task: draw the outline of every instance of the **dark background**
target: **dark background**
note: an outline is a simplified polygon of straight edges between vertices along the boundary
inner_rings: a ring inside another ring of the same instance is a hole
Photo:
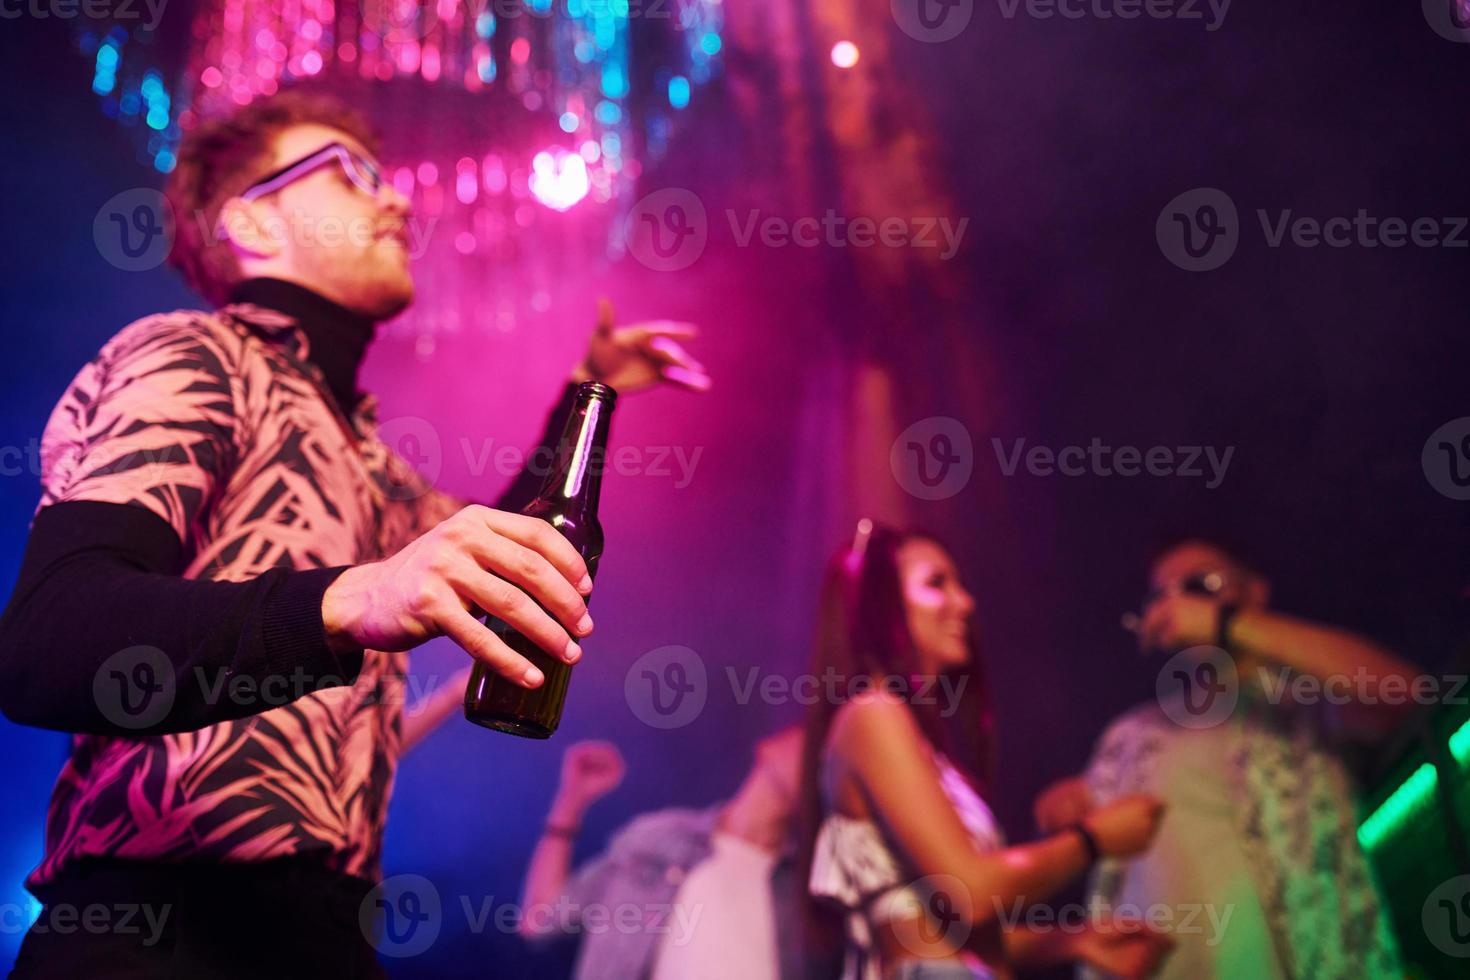
[[[1215,33],[1199,22],[1006,19],[985,3],[962,39],[934,46],[894,40],[897,64],[934,118],[959,214],[972,218],[960,257],[974,297],[962,316],[988,363],[955,366],[945,333],[920,329],[897,336],[898,426],[935,414],[962,417],[975,441],[975,478],[958,498],[914,510],[951,540],[978,601],[1002,739],[997,808],[1013,840],[1031,835],[1030,800],[1051,780],[1079,769],[1106,721],[1152,693],[1153,675],[1116,623],[1141,593],[1144,552],[1159,534],[1189,528],[1228,535],[1271,575],[1280,608],[1368,632],[1427,668],[1441,669],[1464,634],[1466,504],[1436,493],[1420,466],[1425,439],[1466,408],[1465,248],[1269,248],[1254,212],[1444,218],[1470,214],[1462,150],[1470,48],[1438,38],[1415,3],[1304,6],[1239,2]],[[427,874],[445,898],[513,902],[566,745],[584,736],[615,739],[632,763],[626,784],[592,811],[581,854],[634,814],[665,805],[706,805],[735,787],[756,737],[799,716],[795,705],[740,705],[716,682],[699,720],[674,734],[642,726],[622,698],[623,671],[640,652],[674,642],[694,648],[718,680],[726,664],[793,674],[804,662],[819,565],[859,516],[837,452],[856,293],[811,287],[830,260],[715,245],[688,275],[655,277],[623,265],[589,271],[589,286],[617,296],[624,319],[667,314],[704,324],[698,351],[718,380],[709,397],[656,392],[620,408],[619,441],[704,446],[702,468],[688,489],[641,479],[607,487],[608,558],[598,588],[599,639],[578,675],[566,725],[550,744],[521,744],[453,721],[400,767],[384,871]],[[0,24],[5,221],[0,444],[27,447],[74,372],[122,325],[149,312],[197,303],[171,272],[122,273],[100,257],[90,231],[99,206],[119,190],[160,183],[98,107],[67,22],[26,17]],[[375,345],[365,376],[388,410],[430,417],[448,433],[525,443],[585,330],[585,306],[556,305],[544,336],[464,337],[417,362],[400,339]],[[1095,435],[1111,445],[1236,447],[1222,487],[1179,478],[1003,477],[989,440],[1083,446]],[[43,810],[66,737],[0,724],[9,788],[0,800],[0,902],[24,903],[20,881],[40,857]],[[713,212],[738,196],[744,155],[764,134],[736,123],[718,91],[644,185],[694,187]],[[1177,193],[1216,186],[1234,198],[1244,225],[1237,254],[1215,272],[1186,273],[1164,259],[1154,238],[1155,217]],[[403,977],[556,971],[567,950],[531,957],[514,937],[471,932],[451,916],[431,953],[391,968]],[[0,583],[12,583],[39,488],[31,470],[0,479]],[[443,676],[459,655],[441,643],[415,657],[415,668]],[[444,485],[479,497],[494,493],[447,465]],[[984,417],[974,417],[967,385],[983,385]],[[12,914],[0,936],[10,957],[19,941]],[[531,379],[497,384],[524,357]]]

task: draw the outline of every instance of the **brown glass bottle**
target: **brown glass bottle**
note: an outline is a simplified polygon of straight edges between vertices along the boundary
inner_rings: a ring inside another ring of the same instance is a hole
[[[605,466],[610,419],[617,393],[607,385],[586,381],[577,388],[573,410],[539,496],[521,512],[550,522],[584,558],[590,575],[595,577],[605,538],[597,514],[602,474]],[[548,739],[559,725],[572,668],[494,616],[486,623],[506,644],[541,670],[545,679],[539,687],[530,690],[475,664],[465,694],[465,718],[484,727],[526,737]]]

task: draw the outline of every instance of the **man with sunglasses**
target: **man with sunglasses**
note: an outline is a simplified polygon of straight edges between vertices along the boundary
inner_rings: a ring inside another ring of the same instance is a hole
[[[1354,748],[1381,738],[1404,717],[1414,668],[1368,639],[1342,629],[1283,614],[1269,607],[1270,587],[1264,576],[1220,546],[1196,538],[1174,542],[1154,560],[1142,615],[1126,619],[1144,652],[1170,658],[1152,668],[1159,672],[1158,698],[1116,719],[1101,737],[1085,775],[1061,781],[1037,798],[1036,823],[1046,832],[1082,819],[1092,808],[1130,792],[1153,792],[1167,804],[1167,816],[1150,851],[1128,862],[1104,861],[1094,875],[1090,900],[1106,909],[1143,915],[1170,934],[1176,945],[1158,977],[1338,978],[1401,976],[1396,949],[1355,832],[1357,820],[1346,759]]]
[[[505,678],[535,688],[544,678],[470,612],[478,607],[510,623],[552,655],[574,663],[592,626],[585,601],[592,588],[583,560],[548,524],[512,513],[531,497],[538,479],[526,472],[494,507],[473,504],[434,488],[378,438],[375,398],[356,389],[357,370],[378,325],[413,299],[408,250],[409,201],[380,177],[371,130],[352,112],[332,101],[285,93],[197,127],[186,136],[167,192],[178,220],[173,258],[190,283],[220,308],[159,314],[124,327],[76,377],[52,413],[42,441],[42,490],[16,587],[0,624],[0,707],[14,721],[75,734],[50,804],[43,860],[26,881],[44,907],[22,946],[15,977],[381,976],[358,915],[378,875],[382,828],[401,744],[407,650],[444,634]],[[616,330],[604,303],[589,350],[570,381],[598,379],[626,392],[665,381],[700,390],[709,380],[678,344],[691,327],[659,322]],[[85,911],[132,908],[129,928],[74,928]],[[548,424],[548,442],[570,409],[571,383]]]

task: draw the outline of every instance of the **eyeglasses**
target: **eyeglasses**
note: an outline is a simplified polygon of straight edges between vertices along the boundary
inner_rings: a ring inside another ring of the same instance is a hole
[[[1161,599],[1181,594],[1209,598],[1218,597],[1232,577],[1229,572],[1218,570],[1196,572],[1161,587],[1152,589],[1145,595],[1140,609],[1147,611],[1153,603]],[[1122,614],[1119,624],[1126,630],[1137,633],[1141,630],[1142,614],[1129,611]]]
[[[1229,579],[1228,573],[1216,570],[1191,573],[1183,578],[1159,588],[1152,589],[1145,596],[1142,608],[1146,609],[1154,602],[1165,597],[1182,594],[1203,597],[1213,597],[1219,595],[1225,587]]]
[[[338,163],[349,180],[363,193],[376,197],[384,183],[381,172],[376,164],[339,142],[334,142],[258,180],[238,196],[244,201],[251,201],[276,191],[333,161]]]

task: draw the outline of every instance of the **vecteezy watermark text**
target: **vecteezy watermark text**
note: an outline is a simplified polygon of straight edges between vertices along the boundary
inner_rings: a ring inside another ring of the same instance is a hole
[[[1059,474],[1065,476],[1134,477],[1144,475],[1161,477],[1206,478],[1205,487],[1213,490],[1222,483],[1236,447],[1226,446],[1222,451],[1213,446],[1153,446],[1144,448],[1128,445],[1115,447],[1105,444],[1100,437],[1093,437],[1087,446],[1071,445],[1055,449],[1042,445],[1033,445],[1028,449],[1024,438],[1013,439],[1008,449],[1001,439],[993,437],[991,441],[997,462],[1006,477],[1014,476],[1023,465],[1029,475],[1043,477]]]
[[[44,906],[32,922],[34,906],[30,909],[18,903],[0,903],[0,934],[18,934],[28,931],[61,935],[83,933],[91,935],[135,935],[140,937],[140,944],[145,947],[157,945],[173,906],[126,902],[109,904],[97,902],[80,906],[69,903],[58,903]]]
[[[214,707],[222,703],[261,711],[284,706],[316,693],[349,685],[352,678],[329,674],[310,674],[300,664],[290,672],[257,676],[233,673],[230,669],[197,667],[181,673],[161,649],[147,645],[138,645],[115,652],[100,665],[93,677],[93,699],[99,711],[113,724],[139,732],[157,725],[166,720],[182,695],[186,704]],[[403,704],[405,715],[413,715],[429,703],[429,696],[442,680],[435,675],[389,674],[376,690],[359,695],[363,703]]]
[[[956,256],[969,223],[968,217],[930,216],[849,216],[828,208],[822,215],[781,216],[753,209],[743,212],[726,208],[725,215],[732,244],[740,248],[875,248],[933,250],[942,261]],[[686,269],[700,258],[714,233],[719,231],[718,223],[712,220],[699,196],[686,189],[674,187],[653,191],[633,204],[623,223],[624,245],[637,261],[655,271],[673,272]]]
[[[954,714],[969,680],[967,675],[951,676],[947,674],[915,676],[889,675],[877,677],[844,675],[829,666],[820,676],[807,673],[793,677],[772,673],[762,674],[760,666],[745,669],[743,678],[734,666],[726,666],[726,674],[737,704],[746,705],[757,695],[764,705],[782,705],[793,703],[806,706],[821,702],[839,705],[868,691],[882,690],[916,705],[941,705],[940,715],[947,718]]]
[[[381,239],[397,237],[411,258],[421,258],[439,220],[435,216],[424,220],[411,216],[401,222],[376,215],[357,215],[319,214],[297,209],[289,213],[270,214],[256,222],[239,214],[223,216],[213,225],[205,211],[196,211],[194,218],[203,241],[212,245],[222,241],[224,236],[249,243],[260,237],[278,247],[288,241],[303,246],[339,247],[345,244],[363,249]]]
[[[1341,214],[1322,217],[1296,214],[1292,208],[1272,210],[1257,207],[1255,214],[1266,246],[1274,250],[1289,246],[1306,249],[1387,248],[1470,248],[1470,237],[1466,233],[1470,218],[1463,216],[1430,216],[1406,217],[1373,215],[1367,208],[1357,208],[1353,215]],[[1176,196],[1163,207],[1155,222],[1156,240],[1164,257],[1185,271],[1203,272],[1221,268],[1234,254],[1246,228],[1230,195],[1215,187],[1197,187]]]
[[[684,489],[691,483],[704,449],[701,445],[690,449],[674,445],[642,446],[624,445],[608,451],[605,455],[591,461],[594,469],[600,472],[610,470],[617,478],[632,477],[673,478],[674,489]],[[486,437],[476,449],[468,438],[461,438],[460,444],[470,475],[481,476],[490,463],[498,475],[513,476],[524,470],[536,476],[546,476],[555,464],[555,451],[549,447],[540,447],[528,454],[518,447],[506,444],[496,448],[494,438]]]
[[[129,21],[141,20],[145,11],[150,18],[142,25],[149,32],[157,28],[169,0],[0,0],[0,19],[12,20],[27,17],[37,19],[73,19],[80,16],[92,20]]]
[[[529,926],[532,933],[599,934],[614,932],[622,935],[649,934],[663,936],[676,947],[690,943],[704,911],[703,902],[624,903],[574,902],[565,895],[550,903],[538,903],[526,906],[510,901],[498,901],[494,895],[458,894],[453,906],[445,902],[433,882],[419,874],[399,874],[383,879],[360,902],[358,920],[363,934],[379,952],[398,959],[420,955],[435,943],[452,908],[462,915],[466,929],[477,936],[489,929],[512,935]]]
[[[996,0],[1003,18],[1012,21],[1020,12],[1033,19],[1044,20],[1056,17],[1068,20],[1133,20],[1141,18],[1156,20],[1201,21],[1206,32],[1214,32],[1224,25],[1232,0]]]
[[[1360,666],[1352,675],[1339,673],[1320,678],[1281,667],[1271,670],[1261,666],[1258,670],[1258,680],[1267,700],[1274,705],[1286,701],[1296,704],[1324,703],[1339,706],[1351,704],[1399,706],[1409,704],[1422,705],[1462,705],[1466,703],[1464,691],[1470,678],[1464,675],[1448,675],[1444,677],[1420,675],[1411,678],[1398,675],[1377,675]]]
[[[936,706],[945,719],[957,713],[970,678],[965,675],[887,675],[845,674],[829,666],[821,674],[807,673],[788,675],[764,672],[759,666],[740,668],[727,665],[723,671],[734,701],[742,707],[756,701],[771,706],[824,703],[840,705],[871,692],[882,691],[913,704]],[[624,698],[636,718],[653,728],[669,730],[685,727],[699,718],[717,681],[698,652],[681,645],[668,645],[646,652],[631,663],[624,676]]]
[[[1221,942],[1235,908],[1233,904],[1219,905],[1212,903],[1152,903],[1145,905],[1134,903],[1113,903],[1100,899],[1086,904],[1068,903],[1056,907],[1046,904],[1028,904],[1024,898],[1016,898],[1008,906],[1000,897],[991,897],[997,920],[1008,931],[1022,925],[1035,932],[1057,931],[1065,934],[1125,932],[1131,923],[1143,923],[1162,933],[1177,935],[1202,935],[1206,945],[1213,947]]]
[[[767,248],[801,247],[864,248],[881,247],[896,248],[940,249],[937,257],[947,261],[956,254],[969,222],[967,216],[954,222],[943,216],[901,218],[846,217],[829,208],[822,217],[807,216],[791,219],[774,215],[764,215],[758,209],[747,212],[743,219],[732,209],[727,209],[726,214],[733,240],[740,248],[748,247],[754,239]]]

